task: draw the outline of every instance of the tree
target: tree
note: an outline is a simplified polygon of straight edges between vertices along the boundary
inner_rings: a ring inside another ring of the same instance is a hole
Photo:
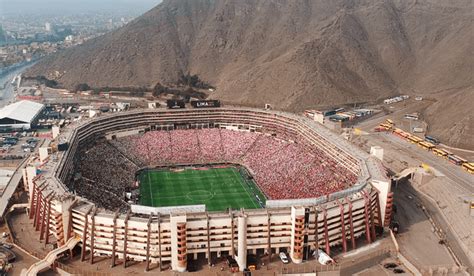
[[[43,84],[47,87],[54,88],[55,88],[60,84],[57,81],[53,80],[51,80],[47,78],[46,77],[41,75],[42,76],[37,76],[32,79],[34,79],[39,82]]]
[[[79,83],[81,84],[77,84],[74,90],[77,92],[80,91],[86,91],[91,90],[91,88],[88,84],[84,83]]]
[[[168,88],[164,86],[160,83],[158,82],[155,86],[152,91],[152,95],[156,97],[158,97],[160,95],[168,92]]]

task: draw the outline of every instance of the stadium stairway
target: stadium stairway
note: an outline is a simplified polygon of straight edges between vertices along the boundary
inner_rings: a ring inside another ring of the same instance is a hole
[[[38,274],[40,272],[48,268],[49,269],[56,259],[58,255],[62,253],[67,250],[72,250],[75,246],[80,240],[78,237],[74,237],[70,239],[64,245],[49,252],[44,259],[37,262],[30,266],[29,270],[24,269],[22,270],[21,275],[22,276],[34,276]]]

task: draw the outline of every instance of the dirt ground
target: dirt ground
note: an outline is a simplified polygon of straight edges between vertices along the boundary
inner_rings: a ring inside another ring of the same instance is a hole
[[[406,268],[402,265],[398,264],[397,260],[393,258],[388,258],[384,260],[381,263],[370,268],[368,268],[358,273],[352,274],[355,276],[380,276],[385,275],[389,276],[394,275],[398,275],[402,276],[407,275],[412,275],[407,268]],[[392,268],[388,266],[389,265],[396,266]],[[395,270],[398,269],[397,273],[396,274]],[[386,264],[387,266],[388,267],[384,267]],[[400,272],[400,271],[404,271],[405,272]]]
[[[9,275],[20,275],[20,273],[23,268],[27,268],[37,261],[38,260],[32,257],[28,254],[14,246],[11,250],[15,253],[16,257],[15,262],[12,263],[13,267],[12,270],[9,271]],[[0,226],[0,231],[1,233],[5,232],[8,233],[8,229],[5,223]],[[3,239],[2,237],[2,242],[8,242],[6,243],[12,244],[11,240],[9,238]]]

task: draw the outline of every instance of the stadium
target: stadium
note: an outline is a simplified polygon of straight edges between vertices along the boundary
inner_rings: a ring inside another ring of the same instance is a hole
[[[61,134],[47,146],[40,149],[40,162],[27,168],[24,175],[29,191],[30,218],[39,234],[38,238],[46,244],[55,244],[59,248],[69,248],[77,244],[81,249],[81,260],[88,260],[93,264],[95,256],[110,256],[112,266],[130,261],[146,262],[147,271],[155,263],[160,270],[166,264],[176,271],[186,271],[188,258],[206,258],[210,265],[218,256],[229,255],[235,258],[241,270],[245,269],[248,252],[271,256],[282,251],[287,252],[294,263],[301,263],[313,250],[321,249],[331,256],[331,248],[337,246],[345,252],[356,247],[360,239],[370,244],[376,237],[376,228],[387,226],[390,220],[392,196],[389,182],[381,162],[310,119],[290,113],[239,107],[220,107],[216,108],[170,109],[140,109],[104,115],[74,124],[61,130]]]

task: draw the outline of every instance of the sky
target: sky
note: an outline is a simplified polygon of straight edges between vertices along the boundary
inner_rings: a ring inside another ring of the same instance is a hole
[[[89,12],[118,11],[130,11],[143,13],[160,3],[162,0],[0,0],[0,15],[12,15],[16,14],[23,15],[33,14],[40,15],[49,14],[53,15]]]

